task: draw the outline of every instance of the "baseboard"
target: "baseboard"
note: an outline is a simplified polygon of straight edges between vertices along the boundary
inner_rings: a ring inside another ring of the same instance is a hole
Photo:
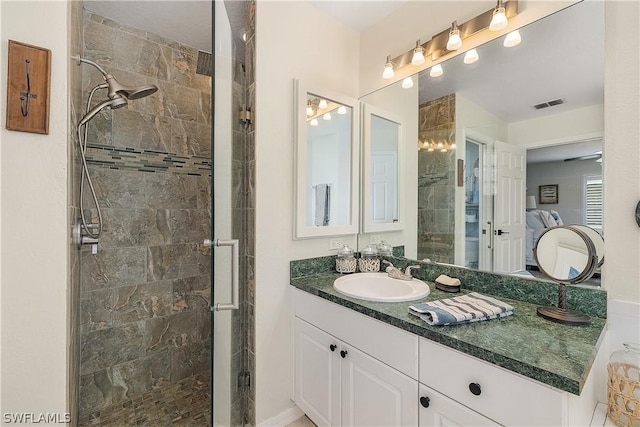
[[[303,411],[296,406],[292,406],[294,407],[289,408],[273,417],[262,422],[258,424],[258,427],[283,427],[288,425],[292,423],[300,418],[305,415]]]

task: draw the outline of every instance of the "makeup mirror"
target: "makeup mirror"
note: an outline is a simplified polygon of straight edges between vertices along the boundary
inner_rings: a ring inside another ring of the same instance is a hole
[[[595,246],[603,243],[599,233],[581,226],[557,226],[545,230],[538,240],[534,250],[534,255],[539,268],[544,275],[558,284],[558,306],[544,306],[537,309],[538,315],[552,321],[565,324],[578,325],[589,324],[591,319],[580,312],[567,308],[566,299],[566,286],[580,283],[590,278],[604,259],[603,251],[599,255]],[[595,244],[591,236],[595,239]]]

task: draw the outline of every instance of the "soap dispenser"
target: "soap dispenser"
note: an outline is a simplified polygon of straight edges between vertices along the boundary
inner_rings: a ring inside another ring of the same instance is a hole
[[[380,271],[380,261],[377,250],[370,245],[361,252],[361,256],[358,261],[358,267],[361,272],[376,272]]]
[[[356,271],[357,262],[352,249],[348,246],[344,244],[343,248],[338,251],[336,259],[336,271],[340,273],[352,273]]]

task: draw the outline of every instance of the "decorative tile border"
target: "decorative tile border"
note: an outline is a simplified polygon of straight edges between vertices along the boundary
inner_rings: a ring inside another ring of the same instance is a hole
[[[125,147],[118,147],[96,144],[88,144],[86,160],[88,165],[111,169],[135,170],[143,172],[159,172],[200,176],[211,176],[212,161],[209,157],[197,156],[183,156],[172,153]]]

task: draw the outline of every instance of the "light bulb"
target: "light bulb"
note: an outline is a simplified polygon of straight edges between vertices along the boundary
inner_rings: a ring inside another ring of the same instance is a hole
[[[331,114],[329,113],[325,113],[323,116],[323,120],[331,120]]]
[[[434,150],[434,148],[430,146],[427,150],[429,152],[433,152]]]
[[[445,153],[447,152],[447,149],[446,148],[442,148],[440,151],[440,152]]]
[[[508,33],[503,42],[504,47],[513,47],[519,45],[521,42],[521,37],[519,31],[520,30],[515,30],[515,31]]]
[[[438,142],[436,146],[438,149],[442,149],[443,148],[443,144],[442,142]]]
[[[306,115],[309,116],[313,115],[313,108],[311,106],[307,106],[306,109]]]
[[[424,49],[420,46],[420,40],[416,40],[416,46],[414,49],[413,53],[412,62],[411,60],[412,65],[417,66],[423,64],[425,61],[424,53]]]
[[[441,65],[439,64],[437,64],[431,68],[430,72],[430,76],[435,78],[443,75],[443,69]]]
[[[460,32],[455,21],[454,21],[451,28],[448,41],[446,47],[446,49],[450,51],[454,51],[458,49],[462,46],[462,40],[460,36]]]
[[[501,0],[499,0],[494,10],[492,19],[489,26],[489,31],[498,31],[503,29],[507,26],[508,22],[505,12],[505,9],[503,5]]]
[[[384,70],[382,75],[383,79],[389,79],[395,76],[394,68],[393,64],[390,59],[390,56],[387,56],[387,59]]]
[[[326,109],[328,106],[327,101],[324,99],[320,99],[318,107],[321,109]]]
[[[464,59],[464,63],[467,64],[471,64],[477,62],[479,58],[479,56],[476,49],[471,49],[465,53]]]
[[[346,114],[347,111],[345,106],[340,106],[337,111],[339,115],[340,114],[342,115]]]
[[[316,120],[315,118],[311,120],[310,123],[311,126],[318,126],[318,123],[319,125],[317,118]]]
[[[450,148],[452,149],[456,149],[457,148],[456,143],[452,143],[454,144],[451,144]]]
[[[411,88],[414,86],[413,79],[410,77],[405,77],[407,78],[403,79],[401,87],[406,89]]]

